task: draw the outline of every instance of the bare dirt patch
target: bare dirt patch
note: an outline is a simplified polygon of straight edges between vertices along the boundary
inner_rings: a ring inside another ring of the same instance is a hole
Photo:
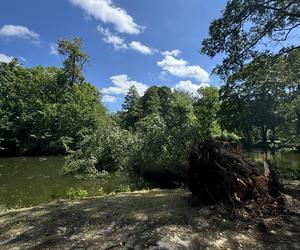
[[[259,223],[248,220],[230,220],[229,213],[220,207],[204,206],[192,207],[190,201],[190,193],[183,190],[156,190],[127,193],[103,197],[91,198],[73,202],[69,201],[59,201],[45,205],[27,209],[20,209],[0,213],[0,249],[118,249],[261,249],[300,249],[300,225],[299,214],[277,216],[264,219]],[[299,186],[290,187],[295,193],[299,192]]]

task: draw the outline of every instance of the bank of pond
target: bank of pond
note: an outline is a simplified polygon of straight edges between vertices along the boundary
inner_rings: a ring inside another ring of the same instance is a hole
[[[79,179],[73,176],[61,174],[61,170],[65,163],[65,158],[62,156],[52,156],[50,157],[22,157],[0,158],[0,209],[22,207],[27,207],[49,202],[59,199],[76,199],[84,197],[96,196],[108,194],[114,192],[127,191],[131,191],[134,185],[130,185],[129,180],[130,179],[126,173],[119,173],[113,174],[104,180],[102,179]],[[276,161],[278,171],[280,176],[286,179],[299,179],[300,175],[300,152],[277,152],[274,154],[269,153],[269,157],[271,161]],[[249,157],[262,165],[261,158],[261,152],[257,150],[253,150],[249,152]],[[144,182],[138,186],[141,188],[156,188],[156,184],[152,182]]]

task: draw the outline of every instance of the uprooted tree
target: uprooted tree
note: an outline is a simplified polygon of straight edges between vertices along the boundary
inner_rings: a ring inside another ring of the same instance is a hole
[[[258,200],[266,204],[271,204],[275,202],[280,190],[282,188],[275,173],[265,155],[263,155],[264,159],[264,175],[259,174],[258,166],[249,160],[247,156],[239,152],[235,152],[222,146],[216,142],[209,141],[200,143],[193,148],[190,153],[189,160],[190,165],[188,186],[194,196],[201,202],[225,202],[233,205],[249,200]]]

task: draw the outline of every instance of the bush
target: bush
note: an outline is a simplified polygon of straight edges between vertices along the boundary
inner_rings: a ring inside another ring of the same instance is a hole
[[[66,166],[64,168],[64,172],[77,175],[101,176],[102,177],[111,172],[121,171],[127,168],[130,168],[130,162],[133,152],[137,151],[140,144],[140,140],[137,135],[135,135],[128,131],[117,127],[108,126],[99,129],[91,135],[85,137],[83,141],[80,144],[80,149],[71,154],[68,158]]]
[[[72,188],[67,189],[67,195],[68,199],[72,199],[72,200],[84,198],[88,197],[88,191],[82,188],[74,188],[70,187]]]

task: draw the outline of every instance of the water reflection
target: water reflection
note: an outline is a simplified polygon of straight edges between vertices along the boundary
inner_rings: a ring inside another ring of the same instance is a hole
[[[116,189],[120,185],[124,184],[124,176],[120,175],[112,176],[108,182],[104,183],[99,180],[88,181],[86,180],[79,180],[72,176],[64,176],[60,175],[60,171],[65,161],[64,157],[23,157],[19,158],[0,158],[0,206],[13,207],[25,207],[42,203],[46,203],[58,198],[69,198],[69,190],[80,190],[87,191],[89,196],[99,195],[102,192],[109,192]],[[300,179],[300,153],[290,152],[283,153],[277,152],[273,157],[269,151],[268,156],[271,161],[276,161],[277,165],[277,169],[281,176],[285,178],[289,178]],[[262,164],[261,151],[251,151],[249,154],[251,158]]]
[[[282,178],[295,179],[299,179],[300,177],[300,153],[296,152],[281,152],[269,151],[267,152],[268,158],[275,167],[278,173]],[[255,160],[255,161],[261,165],[263,164],[262,157],[262,151],[258,150],[255,150],[248,152],[251,159]]]
[[[62,198],[68,198],[69,194],[68,192],[71,188],[75,190],[80,189],[86,190],[89,196],[99,195],[99,187],[103,187],[105,191],[110,192],[100,180],[96,181],[79,180],[72,176],[64,176],[60,174],[61,169],[65,161],[64,157],[49,157],[45,158],[31,157],[23,157],[21,158],[0,158],[0,165],[2,166],[0,169],[0,206],[13,207],[24,207],[52,201],[53,199]],[[121,180],[114,180],[117,186]]]

